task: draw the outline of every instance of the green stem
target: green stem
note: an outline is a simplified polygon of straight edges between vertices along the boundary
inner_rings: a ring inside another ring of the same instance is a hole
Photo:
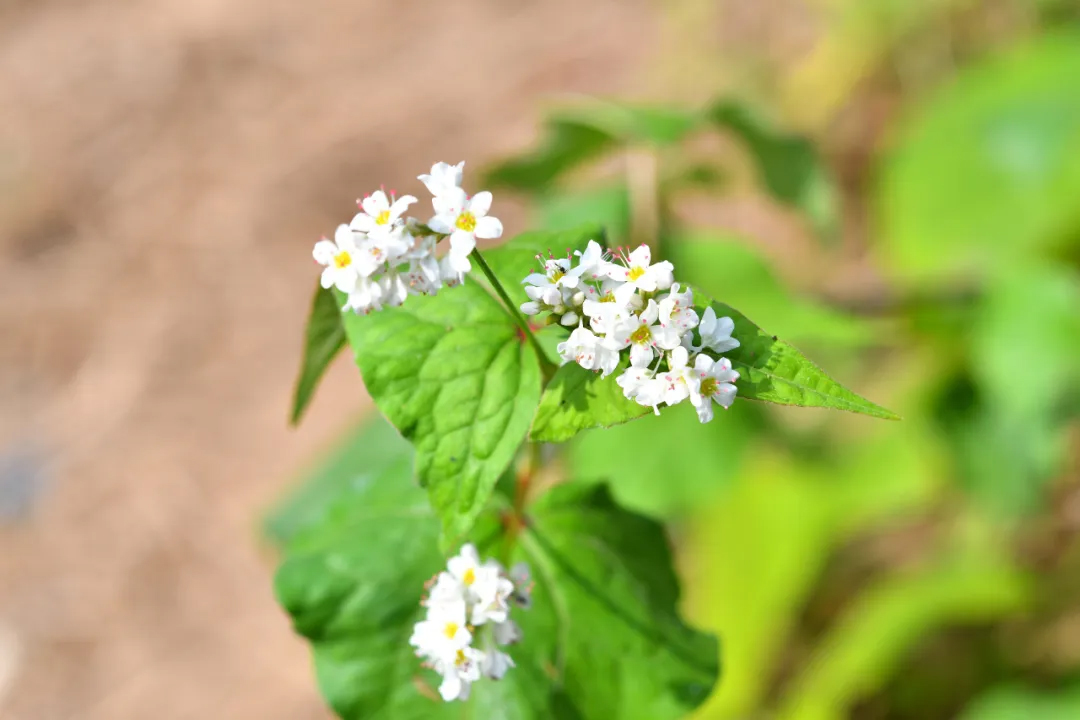
[[[513,302],[497,278],[484,259],[478,248],[474,248],[470,255],[476,262],[503,303],[508,313],[534,347],[540,363],[545,382],[551,378],[557,369],[547,358],[537,339],[531,330],[528,323],[520,313],[518,306]]]

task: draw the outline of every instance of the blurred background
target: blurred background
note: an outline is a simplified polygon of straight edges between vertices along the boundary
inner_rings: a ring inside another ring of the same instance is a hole
[[[508,233],[602,219],[615,242],[654,242],[688,278],[798,346],[847,386],[905,416],[903,423],[741,403],[703,430],[688,409],[587,436],[568,449],[566,476],[611,478],[622,502],[671,522],[689,618],[722,636],[724,676],[700,718],[1054,720],[1080,717],[1080,6],[1061,0],[658,0],[391,2],[152,0],[8,0],[0,5],[0,719],[15,720],[326,718],[304,647],[273,600],[270,583],[279,544],[325,508],[327,487],[364,462],[364,421],[372,406],[346,353],[336,361],[299,430],[286,421],[316,269],[309,258],[313,241],[353,215],[353,200],[381,184],[420,194],[414,177],[438,160],[468,159],[469,186],[490,188]]]

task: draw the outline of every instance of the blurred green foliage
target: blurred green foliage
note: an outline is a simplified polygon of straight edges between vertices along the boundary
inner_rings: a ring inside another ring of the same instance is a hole
[[[621,504],[672,522],[689,618],[721,637],[724,675],[698,717],[713,719],[1061,720],[1079,718],[1080,586],[1070,581],[1080,555],[1078,447],[1080,404],[1080,31],[1056,27],[989,42],[956,66],[945,67],[929,95],[894,88],[897,112],[858,174],[874,181],[840,190],[818,144],[766,119],[770,114],[726,98],[696,110],[600,103],[556,111],[536,149],[492,168],[488,183],[527,195],[540,226],[559,230],[591,221],[605,226],[610,244],[647,240],[675,264],[679,275],[830,364],[844,362],[845,377],[905,417],[899,424],[805,410],[797,419],[783,409],[741,401],[707,427],[680,410],[577,436],[559,467],[566,480],[607,480]],[[725,193],[739,173],[740,158],[693,155],[695,137],[721,131],[751,160],[754,188],[788,211],[796,211],[815,238],[818,258],[792,288],[776,267],[777,254],[746,234],[699,226],[678,207],[680,192]],[[310,487],[280,508],[268,527],[282,541],[327,506],[320,493],[338,483],[332,469],[316,473]],[[836,303],[822,268],[852,267],[875,280]],[[882,38],[895,44],[938,16],[937,34],[946,22],[930,3],[919,3],[918,21]],[[1069,24],[1076,16],[1063,3],[1042,3],[1034,22]],[[346,442],[342,457],[372,452],[378,443]],[[870,233],[859,233],[859,218],[869,218]]]

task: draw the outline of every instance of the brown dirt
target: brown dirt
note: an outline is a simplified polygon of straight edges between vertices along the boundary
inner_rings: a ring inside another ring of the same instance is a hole
[[[0,501],[0,716],[6,720],[299,719],[326,717],[311,676],[307,652],[273,601],[269,582],[275,560],[258,539],[257,519],[302,466],[367,404],[357,376],[346,362],[336,364],[302,429],[287,430],[285,418],[306,307],[316,274],[309,257],[311,242],[351,215],[353,199],[383,182],[418,191],[414,176],[434,160],[467,158],[472,167],[533,140],[540,105],[554,93],[626,93],[654,43],[654,7],[641,0],[517,2],[469,0],[450,3],[251,0],[21,0],[0,6],[0,492],[23,499]]]

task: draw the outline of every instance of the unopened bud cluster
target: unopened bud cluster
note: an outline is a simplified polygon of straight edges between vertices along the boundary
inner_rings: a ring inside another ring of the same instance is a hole
[[[458,555],[448,561],[447,569],[437,575],[423,604],[426,609],[426,618],[415,625],[410,643],[424,662],[443,677],[438,691],[445,701],[468,699],[472,683],[485,678],[500,680],[514,664],[512,657],[498,648],[517,643],[523,635],[509,615],[513,606],[528,608],[532,599],[528,568],[523,564],[516,565],[509,573],[494,559],[481,562],[475,546],[466,543]]]
[[[659,413],[659,404],[674,405],[688,399],[695,407],[701,423],[712,420],[714,403],[728,409],[736,396],[735,382],[739,376],[723,353],[738,347],[740,342],[730,336],[735,326],[729,317],[717,317],[711,306],[699,316],[694,307],[693,292],[674,281],[672,262],[651,263],[650,247],[643,245],[630,252],[622,248],[613,255],[592,240],[584,251],[562,258],[540,258],[544,272],[529,275],[523,282],[530,301],[521,305],[522,312],[531,316],[546,312],[559,324],[575,328],[567,340],[557,346],[562,358],[607,376],[616,370],[627,353],[630,362],[616,380],[626,397]]]
[[[418,177],[432,195],[434,214],[426,225],[414,218],[402,216],[418,199],[411,195],[400,196],[379,190],[357,201],[360,211],[349,223],[338,226],[333,240],[325,238],[316,243],[312,255],[324,268],[320,282],[324,288],[335,287],[349,297],[344,308],[365,314],[383,307],[401,305],[409,295],[433,295],[443,287],[460,284],[471,267],[469,255],[475,247],[477,238],[488,239],[501,237],[503,227],[498,219],[487,215],[493,199],[490,192],[480,192],[470,198],[461,187],[464,162],[453,166],[440,162],[433,166],[430,173]],[[449,237],[449,250],[441,260],[436,258],[436,246],[443,237]]]

